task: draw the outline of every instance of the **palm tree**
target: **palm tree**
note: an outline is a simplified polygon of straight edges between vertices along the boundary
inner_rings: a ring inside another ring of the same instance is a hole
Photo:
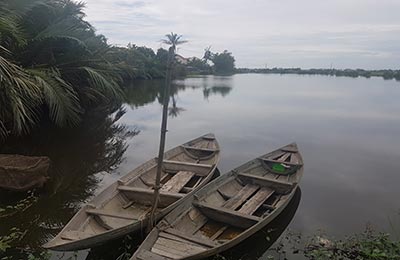
[[[169,51],[173,50],[173,51],[175,55],[176,50],[176,46],[188,42],[185,40],[181,40],[182,36],[183,35],[174,34],[176,33],[171,32],[170,34],[166,34],[165,37],[167,38],[160,41],[165,44],[170,45]]]
[[[42,119],[46,116],[57,126],[73,125],[78,123],[83,112],[94,107],[103,106],[121,101],[122,92],[120,87],[122,71],[128,68],[112,64],[104,58],[110,49],[104,36],[95,34],[94,28],[84,20],[83,4],[68,0],[1,0],[0,5],[0,85],[0,138],[12,134],[16,135],[26,133]]]

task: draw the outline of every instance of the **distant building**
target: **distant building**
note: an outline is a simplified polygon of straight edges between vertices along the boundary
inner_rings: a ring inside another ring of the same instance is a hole
[[[177,62],[181,64],[186,65],[196,57],[194,57],[186,58],[178,54],[176,54],[175,57]]]

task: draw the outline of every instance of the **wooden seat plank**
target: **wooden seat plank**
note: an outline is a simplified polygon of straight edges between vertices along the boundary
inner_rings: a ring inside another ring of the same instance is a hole
[[[94,215],[106,216],[107,217],[118,218],[130,220],[137,220],[137,219],[127,214],[119,214],[113,213],[109,211],[98,209],[87,209],[86,212],[87,214]]]
[[[263,187],[249,200],[239,209],[239,212],[245,214],[252,215],[274,192],[275,191],[264,187]]]
[[[252,175],[250,174],[240,173],[239,172],[238,177],[248,182],[253,183],[257,185],[268,187],[275,190],[276,192],[280,193],[285,194],[289,192],[293,189],[294,185],[294,184],[277,180],[275,180],[263,177]]]
[[[196,173],[196,175],[203,176],[208,175],[213,166],[214,165],[207,164],[193,163],[177,161],[168,160],[164,160],[163,163],[163,167],[165,171],[190,171]]]
[[[223,204],[223,207],[226,208],[230,209],[235,210],[243,204],[243,202],[247,200],[259,187],[259,186],[251,184],[248,184],[240,190],[237,194]]]
[[[154,196],[154,190],[148,189],[139,188],[139,187],[124,186],[120,185],[117,189],[121,191],[125,194],[128,199],[147,205],[152,205]],[[161,191],[160,194],[160,201],[159,203],[160,207],[164,207],[169,205],[184,197],[186,195],[185,194],[166,192]]]
[[[161,191],[169,192],[173,192],[177,193],[181,191],[181,190],[190,180],[195,174],[194,172],[186,171],[180,171],[174,175],[171,179],[162,186]]]
[[[188,149],[207,152],[215,152],[220,150],[217,149],[203,148],[191,146],[182,145],[183,148]]]
[[[202,211],[202,213],[211,219],[216,220],[214,221],[225,223],[237,227],[246,229],[258,223],[262,219],[256,216],[243,214],[237,211],[232,210],[221,207],[217,207],[210,205],[202,203],[194,202],[193,204]]]

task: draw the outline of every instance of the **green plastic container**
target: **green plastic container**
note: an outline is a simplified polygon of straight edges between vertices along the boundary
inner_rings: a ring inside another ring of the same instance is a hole
[[[272,169],[273,170],[276,172],[280,173],[284,173],[286,169],[285,168],[283,165],[279,164],[273,164]]]

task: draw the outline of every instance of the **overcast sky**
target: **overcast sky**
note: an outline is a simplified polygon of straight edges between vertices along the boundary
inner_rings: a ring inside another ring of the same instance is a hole
[[[130,0],[86,0],[87,6],[86,11],[88,20],[97,28],[98,32],[105,35],[111,44],[124,46],[130,42],[140,46],[144,45],[155,49],[162,47],[160,40],[167,33],[172,31],[182,35],[189,42],[178,48],[178,53],[188,57],[194,56],[202,57],[205,47],[212,45],[212,52],[221,52],[226,49],[234,54],[237,67],[301,67],[305,68],[316,67],[329,68],[331,65],[336,68],[364,68],[368,69],[383,68],[400,68],[400,0],[246,0],[148,0],[144,1]]]

